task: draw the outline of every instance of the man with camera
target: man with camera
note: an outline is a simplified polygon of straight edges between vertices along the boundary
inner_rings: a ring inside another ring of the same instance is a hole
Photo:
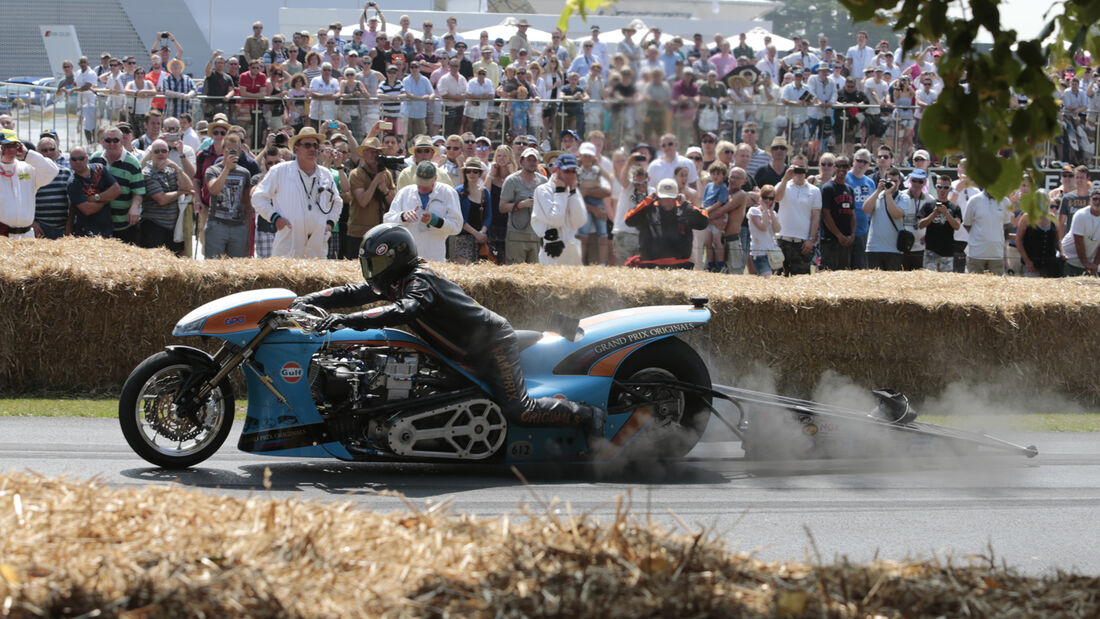
[[[248,247],[249,231],[247,224],[252,218],[252,210],[249,197],[252,174],[239,163],[242,150],[241,139],[235,134],[228,134],[224,141],[224,156],[205,171],[205,183],[210,196],[209,209],[205,229],[204,258],[209,259],[224,257],[237,258],[248,257],[250,252]]]
[[[359,164],[349,175],[351,199],[348,210],[347,234],[345,240],[345,255],[352,256],[356,255],[363,235],[369,230],[382,222],[383,215],[396,195],[396,189],[393,172],[379,165],[379,157],[383,147],[377,137],[367,137],[359,147]]]
[[[954,233],[961,226],[962,212],[958,206],[947,199],[952,189],[950,179],[944,175],[934,176],[934,183],[937,197],[935,201],[923,204],[918,214],[918,228],[926,230],[923,263],[925,269],[942,272],[954,272]]]
[[[782,235],[777,237],[780,248],[784,255],[784,275],[809,274],[811,259],[820,224],[822,202],[820,190],[815,186],[807,182],[808,169],[806,156],[799,154],[792,157],[792,164],[785,172],[776,189],[775,201],[779,203],[779,218]]]
[[[926,170],[919,168],[914,168],[910,174],[908,180],[908,188],[897,196],[895,200],[898,207],[905,212],[903,227],[914,234],[914,244],[907,253],[903,255],[903,270],[909,271],[923,268],[925,264],[923,255],[925,248],[925,227],[918,227],[919,214],[925,207],[934,206],[935,200],[929,195],[925,191],[929,176]]]

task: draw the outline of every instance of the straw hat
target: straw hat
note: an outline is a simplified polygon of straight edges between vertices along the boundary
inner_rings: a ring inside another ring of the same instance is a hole
[[[439,153],[439,148],[432,143],[432,138],[426,135],[418,135],[415,139],[411,149],[413,151],[420,148],[430,148],[434,151],[433,156],[437,156]]]
[[[317,130],[312,127],[307,125],[300,130],[295,136],[291,137],[288,143],[288,148],[293,149],[299,140],[305,138],[313,138],[317,140],[319,144],[324,140],[323,134],[318,133]]]
[[[226,129],[227,131],[233,126],[227,121],[227,116],[223,113],[219,113],[214,115],[212,122],[209,123],[206,128],[208,132],[212,132],[216,128],[220,127]]]
[[[367,150],[371,150],[379,152],[382,150],[382,145],[377,137],[369,137],[362,142],[356,151],[362,158]]]

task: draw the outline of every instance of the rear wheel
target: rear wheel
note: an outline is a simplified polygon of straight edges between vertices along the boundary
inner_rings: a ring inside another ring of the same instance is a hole
[[[651,426],[654,442],[643,441],[639,448],[630,451],[640,457],[679,458],[689,452],[698,441],[706,427],[710,414],[711,397],[685,392],[672,386],[656,385],[629,389],[613,388],[609,404],[613,406],[650,404],[650,413],[656,422]],[[679,381],[710,389],[712,385],[708,368],[692,347],[677,338],[667,338],[645,346],[627,358],[616,372],[615,380],[624,383],[655,383]]]
[[[173,401],[182,390],[197,390],[210,376],[210,369],[199,365],[179,353],[164,351],[149,357],[134,370],[124,385],[119,404],[119,419],[123,434],[131,448],[146,461],[164,468],[185,468],[204,461],[216,452],[225,441],[231,428],[234,414],[234,396],[228,378],[216,386],[203,403],[192,414],[182,410]]]

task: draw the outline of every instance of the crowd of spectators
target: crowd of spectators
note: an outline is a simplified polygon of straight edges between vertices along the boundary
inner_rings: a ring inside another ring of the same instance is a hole
[[[1058,143],[1064,185],[1041,196],[1051,213],[1035,223],[1015,207],[1033,187],[1026,179],[1007,200],[997,201],[969,180],[962,161],[951,177],[934,171],[947,162],[919,141],[921,113],[945,87],[936,67],[944,47],[934,43],[905,57],[885,40],[872,47],[862,31],[850,47],[795,37],[792,50],[753,49],[741,33],[735,43],[718,34],[710,45],[697,33],[690,42],[632,21],[616,46],[602,42],[598,25],[583,40],[569,41],[558,30],[541,50],[528,42],[523,18],[510,39],[466,41],[450,16],[441,35],[428,20],[414,31],[406,15],[391,38],[382,11],[369,2],[350,40],[341,39],[342,24],[266,38],[258,21],[236,56],[215,52],[200,78],[186,73],[181,47],[170,32],[157,32],[148,64],[104,53],[96,69],[84,58],[63,64],[62,95],[75,99],[86,144],[62,154],[57,135],[45,131],[37,144],[20,144],[18,160],[39,170],[50,163],[57,169],[46,184],[33,174],[36,195],[0,192],[0,221],[10,234],[54,238],[66,234],[99,235],[203,258],[284,255],[354,258],[361,233],[381,221],[401,221],[425,234],[435,259],[556,264],[619,264],[771,275],[853,268],[963,270],[1052,276],[1096,271],[1100,194],[1092,189],[1087,162],[1100,93],[1091,65],[1054,75],[1067,136]],[[5,165],[19,140],[5,134]]]

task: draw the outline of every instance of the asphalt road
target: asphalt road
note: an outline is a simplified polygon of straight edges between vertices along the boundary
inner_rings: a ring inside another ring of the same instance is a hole
[[[627,478],[603,479],[583,473],[555,474],[530,470],[527,488],[509,471],[487,466],[387,465],[265,458],[236,451],[237,428],[217,455],[193,470],[169,472],[150,467],[128,449],[114,419],[0,418],[0,471],[32,470],[46,475],[97,476],[116,487],[174,483],[239,497],[251,494],[352,502],[373,510],[403,509],[402,499],[376,494],[385,490],[400,492],[417,505],[450,501],[454,510],[488,516],[516,512],[521,501],[534,507],[556,498],[571,505],[574,512],[606,517],[614,513],[616,497],[630,492],[634,514],[669,527],[678,527],[672,512],[692,528],[711,527],[725,538],[732,549],[753,551],[766,560],[834,559],[845,556],[854,561],[954,556],[956,562],[994,550],[995,558],[1030,574],[1049,574],[1058,569],[1100,575],[1100,526],[1100,433],[1011,433],[1001,438],[1038,446],[1041,454],[1033,460],[1015,456],[950,461],[882,461],[782,462],[766,466],[741,460],[739,444],[727,441],[701,443],[685,463]],[[263,489],[264,468],[272,470],[272,489]]]

